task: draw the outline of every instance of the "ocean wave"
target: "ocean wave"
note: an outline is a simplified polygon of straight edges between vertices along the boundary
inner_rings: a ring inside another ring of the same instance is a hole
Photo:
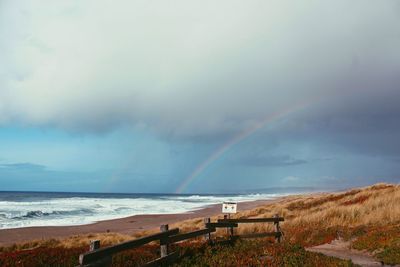
[[[94,212],[92,210],[88,209],[79,209],[77,210],[66,211],[61,210],[57,210],[50,212],[44,212],[40,210],[28,211],[25,215],[12,217],[10,219],[18,220],[21,219],[25,219],[38,218],[48,216],[59,216],[78,215],[86,215],[91,214]],[[8,217],[4,214],[6,219]]]
[[[261,199],[271,199],[277,195],[263,194],[241,195],[164,195],[135,196],[131,198],[127,197],[90,197],[86,196],[60,197],[46,197],[42,194],[40,200],[32,201],[32,198],[23,199],[19,198],[18,201],[12,201],[8,198],[5,202],[0,200],[0,229],[24,227],[37,226],[54,226],[77,225],[93,223],[99,221],[125,217],[142,214],[166,214],[192,212],[203,207],[228,201],[240,202]]]

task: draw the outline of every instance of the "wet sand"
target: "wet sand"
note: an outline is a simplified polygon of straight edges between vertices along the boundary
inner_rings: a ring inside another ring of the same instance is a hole
[[[32,227],[28,227],[12,229],[6,229],[0,230],[0,246],[5,246],[17,243],[33,240],[55,238],[59,238],[83,234],[113,232],[125,234],[131,234],[145,230],[158,229],[161,224],[170,224],[188,219],[210,217],[216,215],[221,215],[221,204],[216,204],[191,212],[179,214],[140,215],[137,215],[124,218],[101,221],[92,224],[71,226],[54,226]],[[270,203],[278,201],[283,198],[279,198],[271,200],[261,200],[238,203],[238,211],[248,210]]]

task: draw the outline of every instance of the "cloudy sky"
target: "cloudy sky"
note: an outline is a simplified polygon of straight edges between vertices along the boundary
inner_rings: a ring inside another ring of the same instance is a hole
[[[339,188],[371,184],[379,181],[400,182],[400,2],[396,0],[370,1],[361,0],[347,1],[231,1],[192,1],[182,0],[160,1],[28,1],[0,0],[0,190],[135,192],[226,192],[273,187],[296,187]]]

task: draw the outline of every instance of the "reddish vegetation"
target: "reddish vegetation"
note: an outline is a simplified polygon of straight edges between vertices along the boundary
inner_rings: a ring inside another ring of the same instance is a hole
[[[340,204],[346,206],[357,204],[360,204],[364,202],[368,199],[369,199],[369,196],[367,195],[361,195],[363,196],[356,197],[356,198],[345,201],[342,203]]]
[[[41,247],[28,250],[24,250],[9,252],[0,252],[0,266],[5,267],[32,267],[55,266],[74,266],[78,265],[78,258],[80,254],[87,251],[88,247],[72,248],[64,248],[60,247],[52,248],[45,248]],[[118,254],[113,257],[113,266],[117,267],[134,266],[139,266],[158,257],[159,253],[159,245],[148,245]]]
[[[239,241],[232,245],[224,245],[210,246],[206,245],[202,242],[183,243],[171,248],[172,251],[179,250],[182,256],[180,262],[176,262],[176,266],[282,266],[352,266],[350,262],[332,258],[318,254],[305,251],[303,247],[299,245],[281,244],[275,244],[269,239],[262,240]],[[76,266],[78,263],[78,255],[88,249],[86,248],[80,248],[68,249],[67,248],[40,248],[11,252],[2,252],[0,255],[0,266],[5,267],[26,267],[55,266],[59,267],[66,266]],[[131,250],[118,254],[113,257],[113,267],[119,267],[140,266],[149,261],[157,258],[159,254],[159,250],[157,245],[151,245]]]
[[[376,254],[377,258],[387,264],[400,264],[400,225],[393,225],[395,226],[390,226],[372,227],[360,229],[358,231],[358,237],[352,242],[352,247],[361,250],[367,250]]]
[[[207,246],[202,248],[190,249],[191,254],[183,258],[176,266],[352,266],[351,262],[328,257],[321,254],[306,252],[302,246],[290,244],[276,244],[272,243],[267,240],[254,240],[250,241],[240,241],[232,246],[217,246],[213,247]]]
[[[296,210],[303,210],[308,209],[322,205],[329,202],[334,202],[342,199],[346,197],[354,195],[360,192],[360,190],[353,190],[342,194],[334,195],[330,195],[326,197],[321,198],[307,202],[301,201],[294,202],[288,205],[287,209],[291,211]]]
[[[141,266],[150,261],[155,259],[160,256],[158,255],[160,254],[159,250],[159,246],[154,244],[155,245],[149,245],[143,246],[139,248],[130,250],[114,255],[113,260],[113,267],[137,266]]]
[[[39,248],[27,250],[0,253],[0,266],[5,267],[12,267],[17,266],[26,267],[55,266],[75,266],[78,262],[78,255],[86,249],[80,248],[67,249],[58,247],[59,248]]]
[[[285,229],[284,233],[287,238],[291,242],[300,244],[305,247],[329,243],[337,238],[338,228],[334,227],[325,228],[317,226],[314,228],[298,226],[296,227],[292,227]]]

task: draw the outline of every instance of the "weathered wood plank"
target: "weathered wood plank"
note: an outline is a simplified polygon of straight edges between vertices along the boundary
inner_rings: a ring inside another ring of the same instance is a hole
[[[271,237],[280,237],[281,235],[281,233],[279,232],[269,232],[267,233],[257,233],[251,234],[235,235],[235,238],[254,238]]]
[[[179,229],[175,228],[165,232],[159,233],[141,238],[130,241],[124,242],[113,246],[101,248],[95,251],[88,252],[81,254],[79,258],[79,262],[81,265],[85,265],[103,258],[122,251],[125,250],[139,247],[153,241],[159,240],[166,237],[171,235],[175,235],[179,233]]]
[[[107,256],[109,257],[105,257],[98,260],[90,263],[91,264],[84,266],[87,267],[108,267],[112,265],[112,256]],[[91,240],[90,242],[90,246],[89,251],[95,251],[99,249],[100,247],[100,240]]]
[[[160,257],[162,258],[167,256],[168,254],[168,236],[166,236],[160,239]],[[169,229],[169,225],[167,224],[165,225],[161,225],[160,227],[160,231],[163,232],[167,232]]]
[[[90,242],[90,246],[89,251],[94,251],[100,248],[100,240],[91,240]]]
[[[275,222],[284,221],[284,218],[282,217],[277,217],[275,218],[251,218],[233,219],[218,219],[218,223],[254,223],[271,222]]]
[[[211,242],[211,233],[207,233],[209,234],[205,234],[205,237],[204,235],[206,242]],[[207,227],[207,223],[210,223],[211,221],[212,220],[208,217],[209,218],[204,218],[204,222],[206,229]],[[215,228],[211,228],[209,229],[213,229]]]
[[[173,243],[188,239],[193,238],[207,234],[217,231],[216,230],[215,228],[207,228],[205,229],[197,230],[192,232],[180,234],[178,235],[170,236],[168,239],[170,243]]]
[[[174,263],[179,257],[179,253],[180,252],[176,251],[172,253],[171,253],[164,257],[161,257],[157,259],[147,263],[148,264],[143,265],[143,267],[156,267],[160,266]]]
[[[275,228],[275,232],[277,232],[281,233],[279,223],[279,221],[275,221],[274,224]],[[277,236],[276,237],[276,242],[279,243],[281,242],[281,234]],[[275,214],[274,218],[279,218],[279,215],[277,214]]]
[[[207,223],[205,224],[207,228],[216,228],[233,227],[238,227],[238,224],[237,223],[229,222],[219,222],[215,223]]]

